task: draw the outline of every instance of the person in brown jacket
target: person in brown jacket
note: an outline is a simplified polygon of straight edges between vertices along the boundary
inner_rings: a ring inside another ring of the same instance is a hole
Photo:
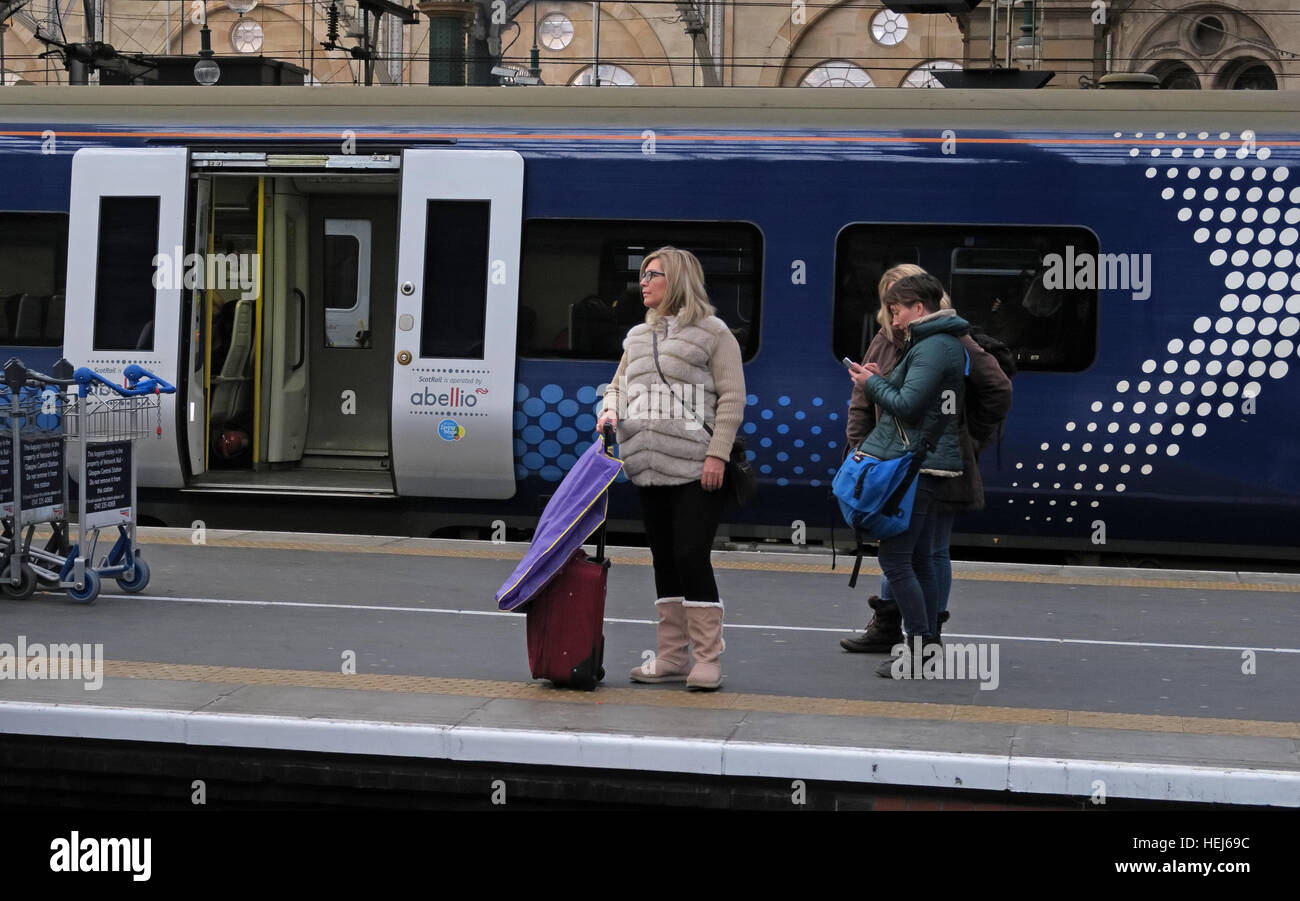
[[[969,367],[966,379],[966,398],[958,419],[963,461],[962,476],[941,481],[929,512],[935,523],[933,551],[935,570],[934,576],[940,601],[938,621],[940,628],[949,620],[948,601],[952,581],[950,551],[951,534],[957,513],[982,510],[985,502],[982,478],[978,464],[978,454],[992,444],[1011,407],[1012,397],[1011,381],[992,354],[985,351],[969,333],[960,339],[968,354]]]
[[[934,576],[940,599],[939,628],[950,618],[947,610],[951,583],[950,540],[956,513],[984,509],[983,484],[977,461],[979,453],[990,445],[1010,409],[1012,396],[1011,382],[992,355],[985,352],[969,334],[960,339],[970,358],[965,405],[959,413],[959,430],[963,461],[962,476],[941,481],[930,515],[935,517],[934,555],[936,570]],[[854,653],[889,653],[894,645],[902,641],[901,615],[887,580],[882,576],[880,594],[867,600],[874,613],[864,632],[841,640],[841,648]],[[883,375],[890,373],[903,353],[903,336],[895,332],[883,304],[877,318],[881,327],[870,344],[861,365],[875,361]],[[879,410],[867,401],[862,388],[854,387],[846,424],[845,456],[869,434],[879,418]],[[898,279],[926,272],[916,264],[900,264],[883,273],[878,288],[881,298]],[[952,308],[951,300],[945,295],[941,307]]]

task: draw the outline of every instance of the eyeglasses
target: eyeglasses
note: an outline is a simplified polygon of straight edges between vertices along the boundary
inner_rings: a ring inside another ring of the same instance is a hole
[[[663,272],[654,270],[646,270],[643,274],[640,280],[643,283],[653,282],[655,277],[665,277]]]

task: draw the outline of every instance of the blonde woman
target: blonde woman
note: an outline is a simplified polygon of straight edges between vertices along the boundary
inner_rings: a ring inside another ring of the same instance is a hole
[[[640,287],[647,318],[630,330],[624,342],[624,353],[605,398],[597,429],[615,425],[626,473],[639,490],[647,539],[652,552],[657,597],[658,645],[656,657],[631,671],[631,681],[649,683],[685,681],[689,690],[716,690],[722,683],[721,667],[723,610],[711,563],[711,551],[723,505],[725,467],[744,413],[745,389],[740,347],[725,323],[717,317],[706,295],[702,267],[693,253],[666,246],[648,255],[640,267]]]

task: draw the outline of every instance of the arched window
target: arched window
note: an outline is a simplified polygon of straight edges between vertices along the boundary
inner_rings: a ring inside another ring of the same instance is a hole
[[[600,64],[599,69],[600,86],[637,86],[636,80],[628,71],[619,66],[608,64]],[[593,84],[593,75],[594,67],[586,66],[571,80],[570,85],[581,86],[589,86]]]
[[[1160,88],[1167,90],[1197,90],[1201,88],[1200,79],[1194,70],[1184,63],[1175,61],[1162,64],[1152,69],[1149,74],[1156,76],[1160,81]]]
[[[875,87],[874,83],[869,74],[859,66],[845,60],[833,60],[815,66],[804,76],[800,83],[800,87]]]
[[[931,88],[943,88],[942,84],[934,75],[934,71],[953,71],[960,70],[961,66],[955,62],[944,60],[937,60],[924,63],[910,71],[901,82],[900,87]]]
[[[1221,87],[1234,90],[1278,90],[1278,84],[1276,76],[1271,68],[1262,60],[1246,58],[1232,62],[1224,69],[1221,78]]]

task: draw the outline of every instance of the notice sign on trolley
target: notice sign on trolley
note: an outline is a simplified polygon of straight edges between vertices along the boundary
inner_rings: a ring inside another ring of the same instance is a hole
[[[85,520],[87,528],[100,528],[127,523],[132,520],[132,441],[88,443],[86,449],[86,503]]]
[[[64,442],[62,438],[21,441],[21,518],[24,523],[52,521],[63,518],[65,481]],[[12,440],[7,436],[0,438],[0,503],[6,515],[13,516],[13,463]]]

